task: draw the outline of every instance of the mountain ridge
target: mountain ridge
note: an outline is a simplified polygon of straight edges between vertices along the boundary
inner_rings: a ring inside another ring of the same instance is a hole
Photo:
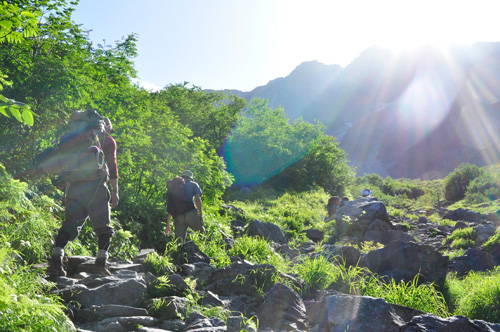
[[[326,134],[337,137],[340,145],[347,153],[351,165],[356,167],[358,175],[374,173],[395,178],[414,178],[429,179],[442,178],[460,164],[469,162],[480,167],[500,162],[499,145],[500,115],[500,43],[479,43],[471,46],[452,45],[445,48],[425,46],[415,50],[398,53],[388,49],[370,47],[344,68],[338,65],[327,65],[314,61],[305,62],[297,66],[288,76],[275,79],[248,92],[230,90],[244,99],[261,98],[268,99],[270,107],[282,106],[291,120],[301,117],[306,121],[312,122],[319,121],[326,126]]]

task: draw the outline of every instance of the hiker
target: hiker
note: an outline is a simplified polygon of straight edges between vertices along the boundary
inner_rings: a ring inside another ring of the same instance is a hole
[[[182,189],[180,195],[175,195],[175,188],[169,188],[167,194],[167,223],[165,231],[165,235],[169,236],[171,232],[171,219],[173,216],[175,228],[174,231],[175,235],[175,239],[181,239],[184,243],[186,236],[188,227],[195,231],[199,231],[205,233],[201,198],[202,192],[200,186],[194,181],[192,171],[186,170],[182,172],[181,176],[168,181],[171,182],[185,182],[181,186]],[[170,187],[168,183],[166,187]]]
[[[338,196],[332,196],[328,201],[327,207],[328,215],[328,219],[331,220],[335,218],[335,215],[340,203],[340,197]]]
[[[349,198],[346,196],[344,196],[341,200],[340,207],[342,207],[347,205],[349,201]]]
[[[372,193],[370,189],[369,188],[365,188],[361,193],[362,197],[366,197],[371,195]]]
[[[67,276],[63,266],[64,249],[68,242],[76,239],[83,225],[89,217],[92,227],[98,238],[98,250],[95,262],[95,274],[111,275],[107,265],[108,253],[111,239],[114,233],[110,218],[110,193],[108,187],[108,175],[113,192],[112,206],[118,205],[118,174],[116,162],[116,141],[109,135],[113,129],[109,120],[107,126],[103,118],[94,110],[89,109],[85,111],[76,111],[72,116],[78,119],[70,118],[70,125],[74,119],[81,128],[78,134],[74,133],[72,137],[78,137],[78,142],[91,141],[97,137],[95,144],[89,147],[88,151],[101,149],[105,154],[101,169],[87,173],[93,176],[78,174],[80,170],[72,172],[67,170],[62,177],[65,182],[65,219],[61,226],[55,239],[55,243],[46,274],[58,276]],[[83,127],[87,117],[98,117],[100,129],[96,128],[94,124]],[[76,150],[76,142],[70,138],[65,144],[74,145]],[[108,170],[112,171],[109,177]],[[101,137],[104,132],[105,137]]]

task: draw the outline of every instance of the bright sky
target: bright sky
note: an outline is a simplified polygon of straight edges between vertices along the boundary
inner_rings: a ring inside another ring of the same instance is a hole
[[[325,64],[338,64],[345,67],[370,45],[400,48],[413,47],[423,43],[454,43],[471,45],[476,42],[500,41],[498,18],[500,0],[422,0],[416,1],[394,0],[214,0],[81,0],[72,19],[86,29],[91,29],[90,37],[93,42],[111,44],[132,32],[138,34],[138,56],[135,61],[142,86],[152,89],[186,81],[204,89],[233,89],[249,91],[276,78],[286,76],[302,62],[316,60]]]

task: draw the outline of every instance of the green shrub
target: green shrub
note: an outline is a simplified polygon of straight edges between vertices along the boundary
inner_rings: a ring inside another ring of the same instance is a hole
[[[4,166],[0,164],[0,234],[5,235],[5,240],[9,242],[11,247],[17,252],[29,263],[40,263],[46,259],[51,248],[51,244],[54,231],[58,229],[60,225],[60,221],[55,218],[54,212],[61,210],[61,207],[53,200],[46,196],[40,196],[28,189],[28,184],[14,179],[6,173]]]
[[[459,201],[465,197],[469,183],[479,176],[484,175],[484,170],[474,165],[467,163],[460,165],[445,177],[444,183],[445,199],[449,201]]]
[[[477,177],[470,182],[467,188],[465,195],[465,199],[467,203],[472,204],[477,204],[494,201],[500,198],[500,175],[497,173],[490,173],[485,171]]]

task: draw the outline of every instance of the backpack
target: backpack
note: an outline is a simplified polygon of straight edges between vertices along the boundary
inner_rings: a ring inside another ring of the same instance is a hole
[[[186,193],[186,185],[185,180],[181,177],[176,177],[167,181],[167,212],[173,215],[174,217],[192,210],[196,208],[192,200],[188,200]]]
[[[106,181],[108,176],[108,171],[101,145],[101,141],[105,140],[104,127],[104,121],[97,111],[89,109],[84,111],[77,111],[72,114],[69,120],[68,125],[57,146],[48,148],[38,155],[35,161],[37,166],[45,173],[51,175],[59,175],[65,181],[72,182],[101,180]]]

